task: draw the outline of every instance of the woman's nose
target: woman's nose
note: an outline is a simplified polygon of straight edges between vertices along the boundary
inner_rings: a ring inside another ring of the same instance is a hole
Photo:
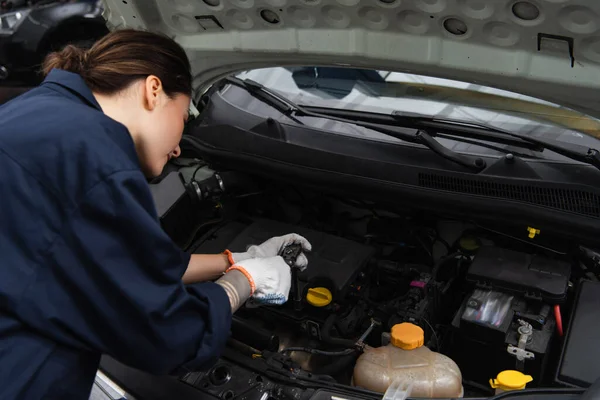
[[[178,146],[172,151],[171,156],[171,158],[176,158],[180,156],[181,154],[181,150],[179,146]]]

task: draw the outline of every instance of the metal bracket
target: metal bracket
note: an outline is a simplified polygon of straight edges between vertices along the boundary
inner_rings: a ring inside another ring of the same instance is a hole
[[[370,325],[360,338],[359,338],[355,344],[357,348],[361,351],[363,351],[366,345],[364,341],[369,335],[376,326],[380,326],[381,324],[382,323],[372,317]]]
[[[526,350],[526,344],[530,341],[533,334],[533,330],[532,325],[525,321],[521,319],[518,320],[520,326],[518,329],[519,336],[518,347],[513,345],[509,344],[507,348],[507,352],[517,358],[517,369],[523,369],[525,360],[531,360],[535,358],[535,354]]]

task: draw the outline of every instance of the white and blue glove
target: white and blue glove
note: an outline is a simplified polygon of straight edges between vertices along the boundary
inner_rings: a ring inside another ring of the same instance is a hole
[[[251,303],[257,304],[276,305],[284,304],[288,299],[291,286],[291,270],[289,265],[279,256],[265,258],[252,258],[237,262],[227,270],[237,270],[243,273],[249,281],[251,288]]]
[[[225,251],[228,255],[230,263],[233,265],[245,260],[259,258],[268,258],[280,255],[283,249],[288,246],[294,244],[300,244],[304,252],[309,252],[312,247],[309,241],[301,236],[293,233],[282,236],[274,237],[259,245],[253,245],[248,248],[246,252],[240,253],[232,253],[229,251]],[[308,266],[308,261],[304,253],[302,252],[297,257],[294,265],[302,271]]]

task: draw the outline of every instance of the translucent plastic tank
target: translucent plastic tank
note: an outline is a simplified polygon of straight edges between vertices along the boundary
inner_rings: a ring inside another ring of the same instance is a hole
[[[382,393],[386,392],[391,383],[398,380],[412,385],[410,397],[437,398],[455,398],[463,396],[462,375],[456,363],[446,356],[432,351],[423,345],[424,339],[424,332],[420,327],[409,323],[394,325],[391,334],[391,341],[389,345],[377,348],[367,347],[355,365],[353,381],[355,386]]]

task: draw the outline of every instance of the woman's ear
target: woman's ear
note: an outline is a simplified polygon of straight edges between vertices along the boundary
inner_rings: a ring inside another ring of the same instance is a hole
[[[144,104],[146,108],[150,111],[155,109],[159,102],[159,97],[162,91],[163,93],[162,83],[160,79],[153,75],[149,75],[146,79],[144,83]]]

